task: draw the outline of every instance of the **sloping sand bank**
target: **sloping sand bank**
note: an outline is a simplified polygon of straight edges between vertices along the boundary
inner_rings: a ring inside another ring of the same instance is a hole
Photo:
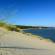
[[[51,42],[49,42],[43,39],[43,40],[38,39],[40,38],[34,37],[32,35],[28,35],[17,32],[8,31],[2,28],[0,28],[0,55],[55,55],[55,51],[54,53],[55,49],[55,44]]]

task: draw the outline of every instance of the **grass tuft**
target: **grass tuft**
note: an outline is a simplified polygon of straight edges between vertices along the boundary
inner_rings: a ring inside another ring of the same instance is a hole
[[[17,27],[15,25],[9,24],[3,21],[0,21],[0,27],[6,28],[8,31],[14,31],[19,32],[21,30],[17,29]]]

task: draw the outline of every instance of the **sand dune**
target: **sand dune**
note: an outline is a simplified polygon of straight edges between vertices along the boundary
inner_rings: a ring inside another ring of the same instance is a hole
[[[34,37],[31,35],[24,34],[22,33],[12,31],[14,32],[10,31],[8,31],[2,28],[0,28],[0,55],[55,55],[54,50],[55,52],[55,44],[51,42],[49,42],[43,39],[44,40],[40,40],[40,38]]]

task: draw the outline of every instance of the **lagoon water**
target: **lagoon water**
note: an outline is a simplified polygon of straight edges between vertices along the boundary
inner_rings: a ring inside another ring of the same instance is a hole
[[[52,40],[54,43],[55,41],[55,29],[47,28],[49,29],[30,29],[24,30],[24,32],[31,33],[35,35],[37,35],[44,38]]]

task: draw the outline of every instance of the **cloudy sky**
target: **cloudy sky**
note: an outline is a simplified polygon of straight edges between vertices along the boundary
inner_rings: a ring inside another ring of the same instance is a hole
[[[41,26],[55,26],[55,0],[0,0],[0,20],[3,19],[4,19],[8,22],[13,24],[24,25],[28,25]]]

